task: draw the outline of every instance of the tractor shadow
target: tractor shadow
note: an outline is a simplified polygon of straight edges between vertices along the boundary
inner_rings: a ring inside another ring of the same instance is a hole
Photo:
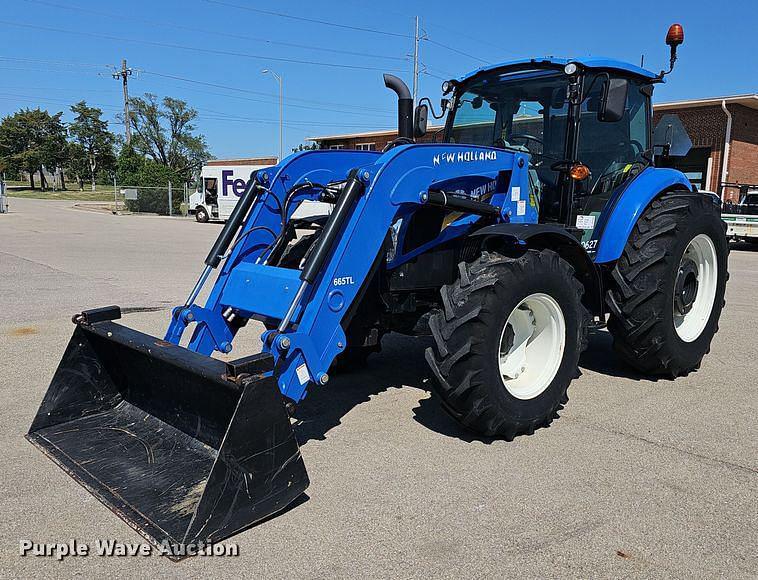
[[[294,429],[300,446],[312,440],[324,440],[330,430],[340,425],[343,417],[357,406],[369,402],[371,398],[393,388],[411,388],[421,391],[418,406],[413,409],[414,420],[435,432],[466,441],[492,441],[487,438],[482,438],[462,428],[447,414],[432,391],[433,375],[424,358],[424,350],[431,345],[431,339],[424,337],[414,338],[390,333],[382,341],[383,351],[370,357],[366,367],[354,372],[344,372],[334,376],[327,387],[314,389],[297,407],[294,417],[298,421]]]
[[[395,334],[384,336],[382,352],[369,358],[367,366],[357,371],[341,373],[333,376],[327,387],[313,389],[297,407],[294,416],[297,422],[294,429],[299,444],[303,445],[312,440],[324,440],[330,430],[340,425],[343,417],[357,406],[370,402],[371,398],[393,388],[412,388],[420,391],[418,404],[413,410],[415,421],[434,432],[467,442],[490,443],[498,439],[484,437],[463,428],[444,410],[433,390],[434,377],[424,358],[424,350],[433,343],[428,337],[413,338]],[[623,362],[613,350],[611,335],[606,331],[591,331],[589,339],[589,346],[580,359],[580,368],[609,376],[637,380],[652,380],[637,373]]]
[[[613,349],[613,340],[611,334],[606,330],[591,330],[588,337],[589,341],[588,347],[581,356],[579,363],[580,369],[592,371],[606,376],[629,379],[637,381],[648,380],[657,380],[638,372],[625,363]]]

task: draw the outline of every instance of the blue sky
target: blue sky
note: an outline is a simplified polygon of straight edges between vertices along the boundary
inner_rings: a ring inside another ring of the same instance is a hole
[[[457,76],[487,63],[532,56],[603,55],[638,63],[644,53],[646,67],[657,71],[667,63],[668,50],[662,41],[669,23],[681,22],[686,33],[677,68],[665,85],[656,87],[656,102],[758,91],[758,3],[744,1],[628,3],[598,2],[512,2],[467,2],[396,0],[377,2],[334,0],[280,2],[239,0],[132,0],[125,2],[85,0],[4,0],[0,18],[0,117],[23,107],[39,106],[53,112],[64,110],[70,120],[68,105],[82,99],[101,107],[111,121],[122,106],[121,85],[111,77],[112,67],[125,58],[136,71],[129,81],[132,96],[148,92],[182,98],[199,111],[197,127],[206,137],[212,153],[219,158],[275,154],[278,150],[277,81],[259,71],[268,67],[284,77],[285,105],[285,153],[309,136],[394,127],[395,99],[381,82],[381,71],[392,71],[411,83],[413,17],[419,14],[426,39],[421,44],[420,96],[428,95],[437,103],[441,78]]]

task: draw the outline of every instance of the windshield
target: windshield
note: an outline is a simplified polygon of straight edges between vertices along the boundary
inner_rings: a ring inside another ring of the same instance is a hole
[[[568,78],[565,74],[542,70],[532,70],[485,76],[466,86],[464,91],[457,99],[452,121],[448,121],[448,141],[453,142],[521,150],[531,154],[528,176],[530,191],[540,203],[545,200],[548,213],[556,211],[554,206],[559,198],[560,173],[556,162],[566,158],[566,145],[568,106],[567,98]]]
[[[565,158],[567,76],[550,71],[524,71],[516,73],[488,75],[467,86],[458,99],[449,138],[450,142],[528,150],[533,155],[559,160]]]

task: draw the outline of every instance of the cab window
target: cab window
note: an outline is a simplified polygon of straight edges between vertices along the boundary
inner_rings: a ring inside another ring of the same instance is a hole
[[[649,139],[650,113],[648,107],[648,97],[642,92],[643,84],[630,80],[625,111],[623,116],[618,122],[599,121],[597,116],[604,80],[608,77],[604,74],[586,76],[585,82],[586,91],[582,106],[578,150],[578,160],[589,167],[591,174],[584,186],[585,194],[606,196],[620,184],[638,173],[646,163],[646,154],[650,147]]]

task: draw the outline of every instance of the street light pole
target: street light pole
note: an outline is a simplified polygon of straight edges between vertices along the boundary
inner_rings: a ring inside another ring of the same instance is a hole
[[[269,69],[264,69],[260,72],[264,74],[270,74],[278,81],[279,87],[279,162],[281,162],[283,155],[283,82],[282,77],[275,72]]]

